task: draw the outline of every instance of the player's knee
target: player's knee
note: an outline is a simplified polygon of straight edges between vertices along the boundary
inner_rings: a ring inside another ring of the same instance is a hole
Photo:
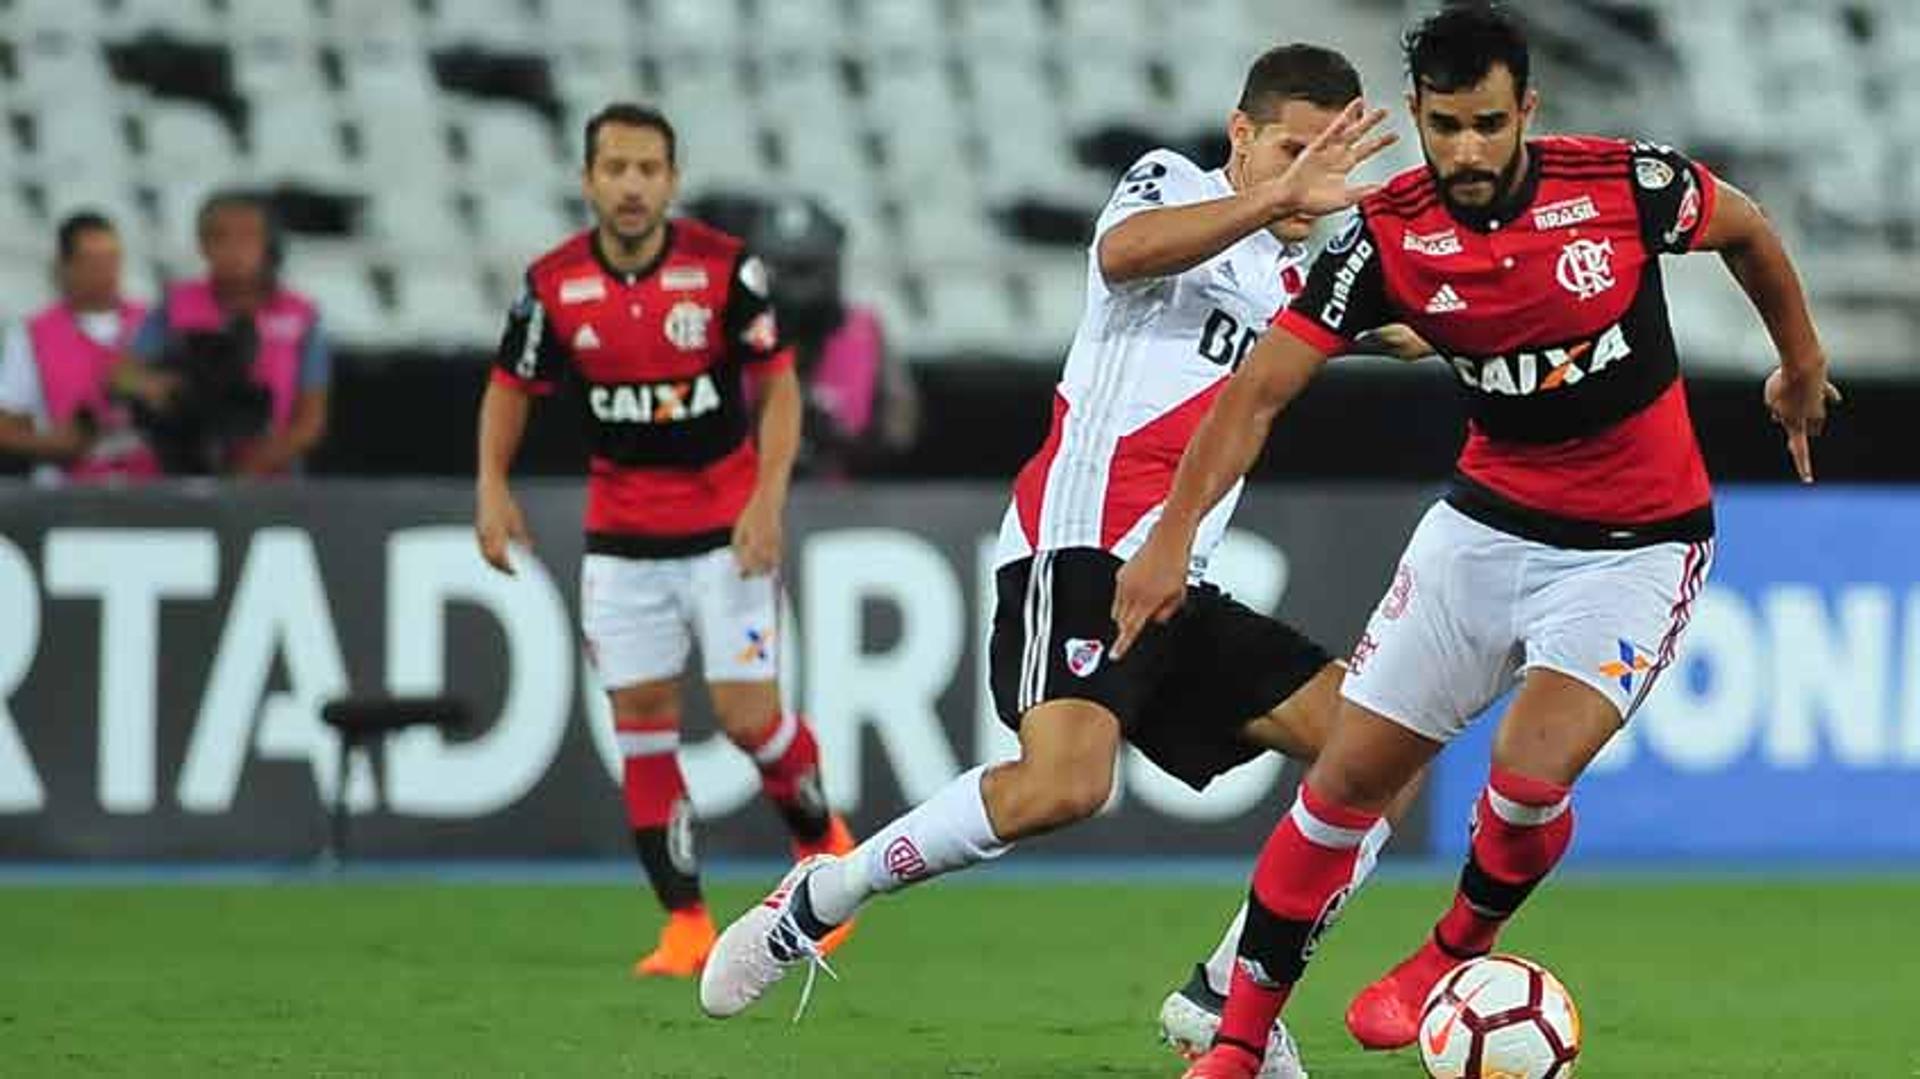
[[[1310,770],[1305,781],[1319,797],[1334,804],[1359,809],[1378,810],[1390,803],[1398,792],[1398,785],[1353,761],[1338,761],[1331,758],[1320,758]]]
[[[677,716],[679,705],[677,687],[671,680],[641,683],[621,687],[610,692],[612,706],[616,718],[652,719]]]
[[[717,685],[711,688],[716,719],[723,733],[736,744],[747,743],[758,744],[780,717],[780,705],[777,688],[773,684],[745,683],[736,685]]]
[[[1082,776],[1063,786],[1051,803],[1050,807],[1055,826],[1073,823],[1092,817],[1100,811],[1106,803],[1111,792],[1111,776]]]
[[[1105,804],[1110,792],[1111,768],[1080,771],[1052,766],[1045,762],[1023,759],[990,772],[986,791],[991,817],[1000,836],[1010,842],[1068,826],[1095,815]]]

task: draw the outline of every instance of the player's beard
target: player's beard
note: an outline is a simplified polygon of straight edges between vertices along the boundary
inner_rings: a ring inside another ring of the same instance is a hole
[[[1436,178],[1442,196],[1452,208],[1468,214],[1483,214],[1502,204],[1512,193],[1523,161],[1522,146],[1516,146],[1514,153],[1497,174],[1481,170],[1465,170],[1443,178],[1429,156],[1427,165]],[[1462,202],[1453,195],[1457,186],[1476,181],[1491,182],[1494,194],[1486,203],[1477,205]]]

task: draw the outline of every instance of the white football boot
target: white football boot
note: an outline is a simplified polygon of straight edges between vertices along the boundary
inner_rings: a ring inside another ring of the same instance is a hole
[[[1225,998],[1211,989],[1206,979],[1203,966],[1196,965],[1193,975],[1185,986],[1166,996],[1160,1011],[1161,1038],[1187,1061],[1196,1060],[1210,1048],[1220,1023]],[[1307,1079],[1307,1073],[1300,1059],[1297,1047],[1283,1022],[1276,1020],[1270,1035],[1262,1067],[1257,1079]]]
[[[794,1016],[796,1022],[803,1016],[818,970],[838,979],[824,959],[819,945],[798,928],[790,909],[796,887],[810,872],[838,859],[831,855],[815,855],[797,863],[763,901],[733,921],[718,937],[701,973],[700,998],[702,1009],[713,1018],[729,1018],[746,1010],[795,966],[809,965],[807,981]]]

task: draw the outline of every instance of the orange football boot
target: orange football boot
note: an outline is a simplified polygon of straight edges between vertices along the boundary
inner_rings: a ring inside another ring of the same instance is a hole
[[[669,913],[669,918],[661,933],[656,950],[636,961],[632,972],[634,977],[663,977],[692,978],[700,973],[717,938],[716,928],[704,905]]]

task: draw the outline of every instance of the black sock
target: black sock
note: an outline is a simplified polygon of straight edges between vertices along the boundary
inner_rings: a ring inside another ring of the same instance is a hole
[[[670,911],[677,911],[700,905],[703,901],[697,866],[689,833],[676,842],[671,834],[675,830],[671,827],[636,829],[633,834],[636,851],[659,902]]]
[[[803,879],[796,887],[791,907],[791,911],[796,924],[809,938],[817,942],[839,927],[823,921],[814,911],[807,879]]]

